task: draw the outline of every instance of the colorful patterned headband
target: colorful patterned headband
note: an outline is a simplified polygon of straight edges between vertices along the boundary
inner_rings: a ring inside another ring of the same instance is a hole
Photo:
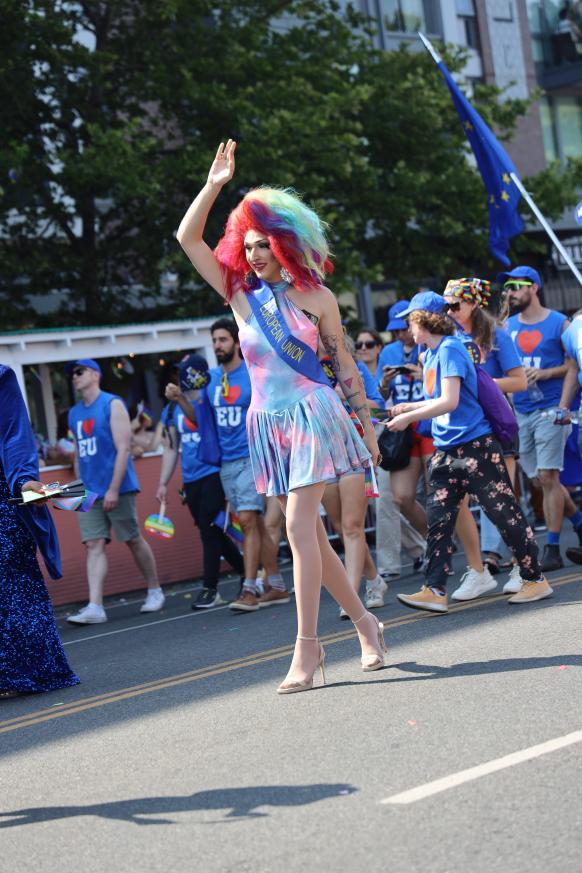
[[[443,294],[463,299],[468,302],[475,302],[479,307],[484,308],[488,306],[489,298],[491,295],[491,283],[487,280],[476,278],[460,278],[462,279],[449,280]]]

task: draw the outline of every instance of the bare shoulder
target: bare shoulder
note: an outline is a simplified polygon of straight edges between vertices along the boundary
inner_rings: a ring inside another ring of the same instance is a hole
[[[337,309],[337,301],[331,290],[324,286],[318,286],[317,288],[304,291],[292,288],[287,291],[288,296],[297,307],[316,316],[319,320],[335,308]]]

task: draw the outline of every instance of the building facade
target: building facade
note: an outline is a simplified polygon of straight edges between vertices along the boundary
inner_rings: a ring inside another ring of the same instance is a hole
[[[465,47],[469,56],[463,75],[467,83],[482,82],[504,88],[508,98],[534,99],[528,114],[520,120],[513,138],[507,149],[521,177],[537,174],[552,162],[582,157],[582,0],[359,0],[360,11],[377,23],[377,46],[387,51],[395,49],[405,40],[424,52],[417,35],[420,30],[434,40]],[[582,289],[533,216],[525,231],[540,241],[545,249],[535,265],[543,275],[547,304],[555,308],[571,312],[582,306]],[[577,265],[582,268],[582,229],[575,221],[573,209],[569,209],[552,226]],[[390,302],[390,296],[380,290],[374,294],[373,308]]]

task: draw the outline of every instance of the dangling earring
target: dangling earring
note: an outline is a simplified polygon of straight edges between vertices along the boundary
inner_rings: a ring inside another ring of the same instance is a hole
[[[284,267],[280,268],[281,279],[289,284],[293,283],[294,279],[293,275]]]
[[[245,274],[244,279],[245,283],[247,284],[250,289],[257,288],[258,280],[256,275],[253,271],[249,271],[249,272]]]

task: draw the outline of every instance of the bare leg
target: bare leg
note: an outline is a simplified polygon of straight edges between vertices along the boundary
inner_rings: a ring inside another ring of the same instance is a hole
[[[106,553],[106,543],[104,539],[99,539],[95,540],[90,540],[85,543],[87,550],[87,570],[90,602],[102,606],[103,604],[103,590],[108,568],[108,563]]]
[[[464,550],[467,561],[469,567],[480,573],[484,572],[484,569],[481,558],[479,534],[476,523],[469,509],[469,497],[467,494],[461,504],[456,523],[456,530]]]
[[[355,591],[359,591],[366,555],[367,547],[364,530],[364,524],[367,505],[367,499],[365,495],[364,476],[359,474],[341,477],[339,484],[339,491],[341,506],[341,517],[342,535],[345,552],[345,568],[349,579]]]
[[[364,564],[364,573],[368,581],[373,581],[377,578],[378,574],[377,567],[372,557],[369,547],[366,542],[366,548]]]
[[[266,497],[266,509],[263,517],[266,530],[273,541],[278,546],[284,532],[284,516],[277,497]]]
[[[278,574],[278,541],[275,542],[266,527],[263,517],[260,514],[257,519],[257,525],[259,530],[261,541],[260,559],[267,576]]]
[[[332,595],[351,617],[358,619],[367,612],[350,583],[342,563],[330,544],[319,514],[319,507],[325,487],[324,483],[318,483],[291,492],[287,498],[279,498],[285,509],[288,537],[293,556],[294,581],[297,607],[298,637],[306,637],[308,640],[297,640],[294,655],[285,683],[303,681],[311,677],[319,657],[319,646],[316,639],[322,575],[327,581],[326,586]],[[377,654],[377,626],[374,617],[370,615],[368,620],[361,621],[357,629],[364,654]]]
[[[243,510],[238,513],[244,536],[243,545],[243,557],[245,569],[245,578],[251,580],[255,580],[257,575],[259,564],[261,548],[261,536],[259,527],[257,522],[259,514],[256,510]]]
[[[159,583],[156,562],[151,548],[144,538],[141,536],[127,542],[127,544],[131,551],[136,564],[147,584],[148,588],[159,588]]]
[[[546,521],[549,532],[559,533],[563,522],[565,498],[564,497],[564,490],[559,480],[559,470],[539,470],[537,474],[543,490],[543,508]]]

